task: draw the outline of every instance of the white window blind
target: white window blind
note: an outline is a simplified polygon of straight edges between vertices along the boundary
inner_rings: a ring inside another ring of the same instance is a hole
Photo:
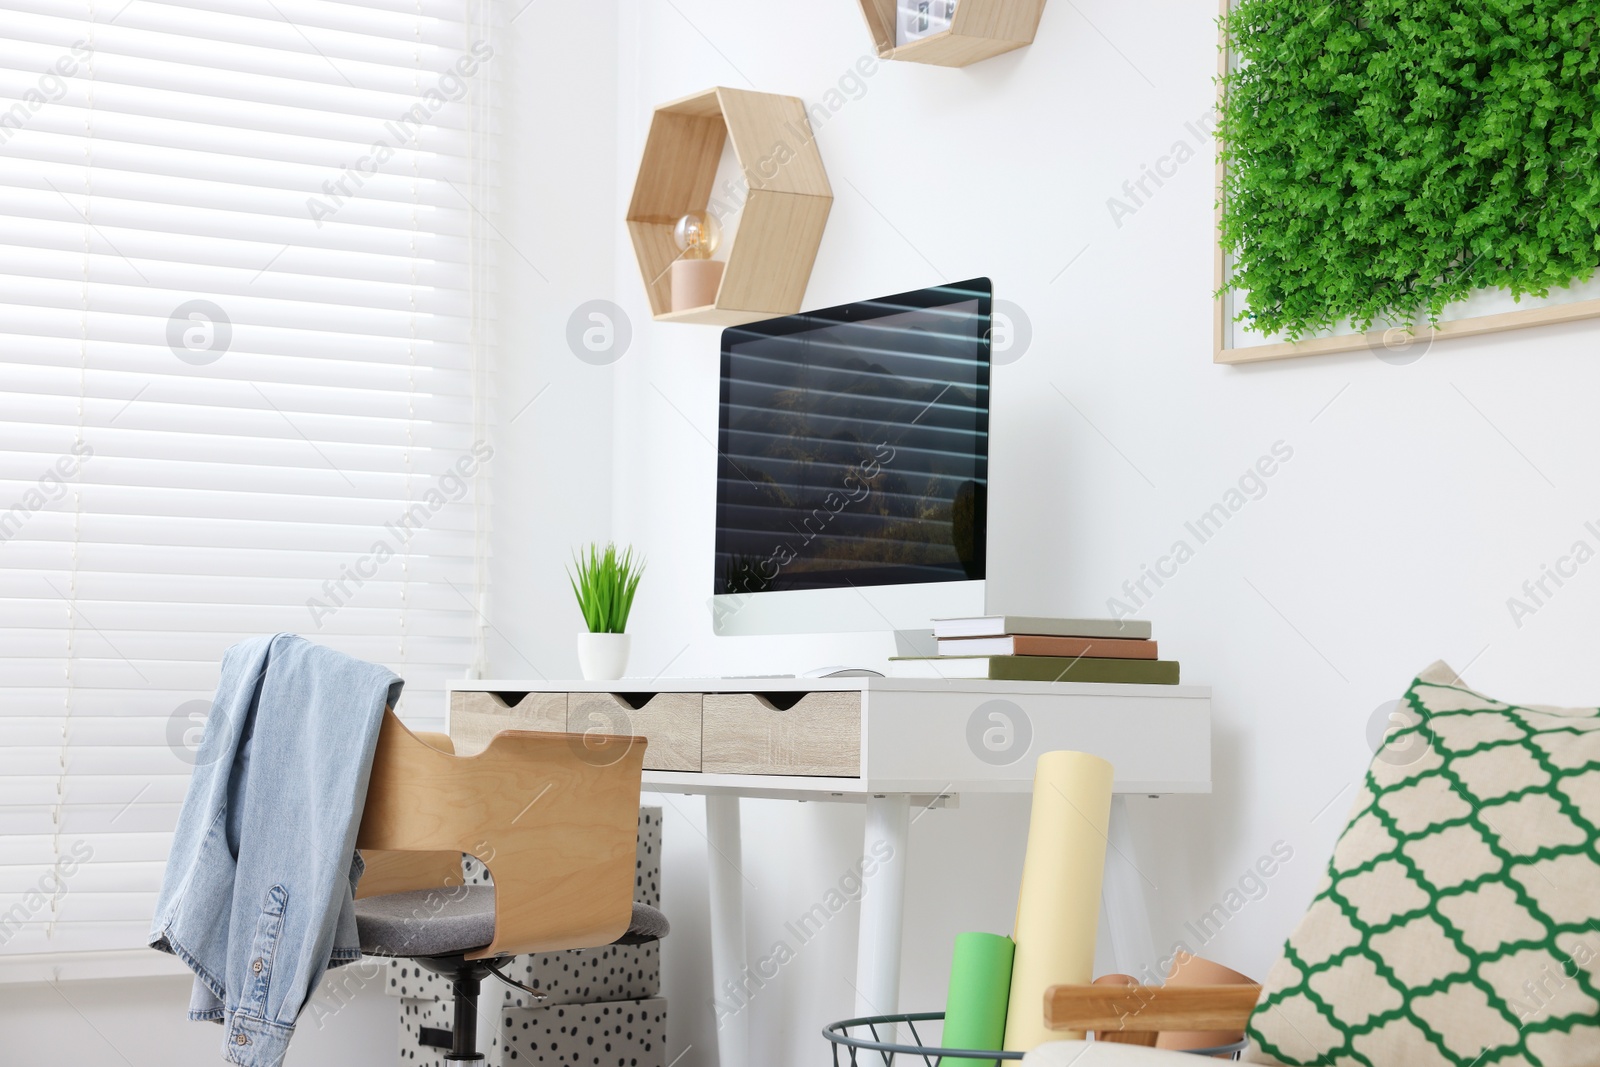
[[[479,413],[488,184],[483,153],[495,63],[485,5],[451,0],[0,0],[0,981],[163,970],[170,959],[143,947],[174,826],[225,647],[247,636],[288,630],[391,668],[408,681],[400,711],[422,726],[438,723],[445,679],[467,675],[481,647],[478,605],[490,449]]]

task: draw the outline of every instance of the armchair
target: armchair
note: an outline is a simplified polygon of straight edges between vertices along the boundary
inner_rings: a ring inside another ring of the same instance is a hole
[[[1160,1033],[1176,1031],[1217,1031],[1242,1032],[1261,992],[1255,984],[1200,986],[1143,986],[1099,983],[1090,985],[1059,985],[1048,988],[1044,1005],[1046,1027],[1056,1031],[1093,1031],[1095,1042],[1056,1042],[1042,1046],[1024,1059],[1024,1067],[1095,1067],[1179,1067],[1196,1062],[1193,1057],[1181,1052],[1154,1049]]]
[[[1053,1042],[1028,1055],[1027,1067],[1180,1067],[1169,1052],[1148,1048],[1157,1032],[1173,1030],[1245,1030],[1251,1039],[1245,1062],[1403,1065],[1483,1063],[1575,1067],[1600,1066],[1600,955],[1596,901],[1600,896],[1600,709],[1509,703],[1472,691],[1450,667],[1438,662],[1419,675],[1391,715],[1392,727],[1374,755],[1321,884],[1262,986],[1058,986],[1047,990],[1044,1008],[1050,1029],[1100,1031],[1100,1042]]]

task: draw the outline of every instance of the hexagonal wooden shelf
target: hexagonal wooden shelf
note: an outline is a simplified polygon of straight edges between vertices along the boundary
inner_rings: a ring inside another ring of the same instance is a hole
[[[879,58],[960,67],[1031,44],[1035,36],[1045,0],[958,0],[948,31],[896,46],[896,0],[859,0]]]
[[[734,325],[798,312],[833,199],[802,100],[792,97],[719,87],[663,105],[654,112],[626,220],[656,320]],[[730,140],[748,191],[739,213],[715,303],[676,312],[671,311],[670,267],[679,254],[671,233],[676,220],[687,213],[707,211],[725,140]]]

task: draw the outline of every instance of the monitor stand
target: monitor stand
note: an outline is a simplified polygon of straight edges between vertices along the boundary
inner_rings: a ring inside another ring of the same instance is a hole
[[[898,630],[894,632],[897,656],[908,657],[930,657],[938,655],[937,642],[932,629]]]
[[[895,646],[895,655],[905,657],[929,657],[937,655],[937,643],[932,629],[894,630]],[[832,665],[805,672],[801,677],[810,678],[864,677],[884,677],[883,672],[874,669],[847,665]]]

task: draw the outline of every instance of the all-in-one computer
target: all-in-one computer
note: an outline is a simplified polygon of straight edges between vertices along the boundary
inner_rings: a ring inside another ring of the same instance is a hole
[[[722,335],[715,571],[712,604],[715,632],[724,635],[926,630],[936,617],[984,614],[989,436],[991,284],[982,278],[729,328]]]

